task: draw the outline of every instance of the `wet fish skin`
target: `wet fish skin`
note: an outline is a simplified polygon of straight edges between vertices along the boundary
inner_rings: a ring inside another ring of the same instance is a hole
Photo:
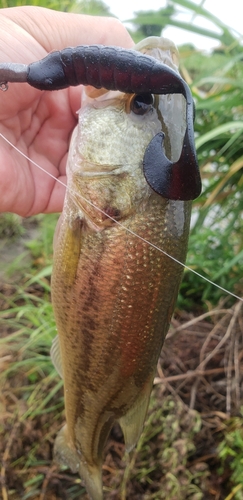
[[[191,202],[165,200],[153,192],[147,184],[142,171],[142,161],[145,149],[151,139],[161,128],[160,112],[154,108],[142,117],[134,116],[128,110],[131,97],[116,93],[109,93],[95,100],[87,97],[87,105],[81,109],[78,127],[74,133],[70,149],[67,171],[68,177],[68,188],[64,207],[55,238],[54,264],[52,279],[52,298],[59,339],[53,347],[54,362],[63,377],[66,415],[66,425],[57,436],[54,452],[56,460],[69,466],[74,472],[78,470],[85,483],[92,500],[103,500],[101,472],[103,449],[114,421],[120,422],[124,435],[126,447],[129,451],[136,443],[142,431],[157,362],[173,311],[182,274],[182,266],[131,233],[137,234],[182,262],[186,256],[191,207]],[[91,201],[101,212],[86,202],[80,195]],[[168,150],[172,147],[167,135]],[[116,224],[115,220],[119,221],[123,227]]]

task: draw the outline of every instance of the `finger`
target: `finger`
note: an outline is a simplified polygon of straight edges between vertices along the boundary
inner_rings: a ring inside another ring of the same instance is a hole
[[[1,10],[1,15],[11,20],[26,31],[48,52],[52,50],[60,50],[68,46],[75,46],[85,44],[95,44],[114,45],[129,48],[134,44],[130,36],[125,28],[120,21],[114,18],[91,16],[86,15],[60,12],[38,7],[27,6]]]

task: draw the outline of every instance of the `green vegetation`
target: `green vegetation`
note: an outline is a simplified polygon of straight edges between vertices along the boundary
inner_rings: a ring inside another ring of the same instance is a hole
[[[196,450],[194,439],[201,427],[201,421],[199,413],[195,411],[189,411],[178,398],[167,397],[162,402],[152,396],[150,404],[150,410],[146,422],[144,431],[130,461],[126,467],[121,487],[121,500],[129,498],[126,494],[130,481],[136,481],[143,485],[153,485],[152,493],[149,498],[159,500],[171,500],[175,498],[184,498],[192,500],[202,500],[207,490],[207,483],[208,469],[206,464],[200,468],[191,465],[189,461],[195,454]],[[127,462],[128,456],[123,458]]]
[[[132,34],[137,42],[142,36],[158,35],[165,26],[176,26],[191,32],[211,37],[219,42],[219,47],[211,54],[205,54],[196,50],[190,44],[180,47],[181,71],[184,78],[190,85],[196,105],[195,135],[199,163],[203,180],[203,194],[194,204],[194,215],[187,261],[187,265],[214,282],[238,295],[242,295],[243,287],[242,277],[243,273],[243,220],[242,216],[243,202],[241,194],[243,183],[242,169],[243,165],[243,146],[242,142],[243,122],[242,88],[243,74],[243,48],[233,31],[203,7],[203,1],[199,6],[188,0],[170,0],[166,7],[157,11],[137,12],[132,22],[135,30]],[[216,305],[223,293],[214,286],[206,283],[200,278],[186,270],[178,302],[179,307],[193,308],[194,304],[209,302]],[[174,17],[181,7],[185,8],[194,16],[199,15],[214,24],[215,29],[210,30],[202,29],[198,23],[189,24],[178,20]]]
[[[8,252],[9,242],[24,242],[24,257],[20,255],[9,267],[9,283],[3,282],[0,289],[0,408],[2,416],[0,423],[0,448],[5,460],[0,476],[4,500],[44,499],[46,478],[51,466],[51,448],[56,434],[63,422],[63,405],[62,382],[53,368],[49,354],[51,344],[56,332],[50,300],[50,286],[52,259],[52,239],[58,215],[40,216],[33,221],[38,225],[38,237],[24,241],[28,229],[22,219],[11,214],[0,216],[0,250]],[[195,132],[198,155],[203,181],[203,193],[194,205],[194,214],[187,263],[193,269],[239,296],[243,296],[243,199],[241,194],[243,185],[243,145],[242,141],[243,121],[242,89],[243,75],[243,49],[232,30],[210,15],[203,7],[186,0],[171,0],[166,7],[158,12],[138,12],[133,20],[135,41],[151,34],[160,34],[161,29],[168,25],[179,26],[190,31],[206,34],[219,41],[219,48],[209,55],[197,51],[189,44],[180,48],[181,60],[181,73],[190,85],[196,104]],[[217,433],[212,447],[216,451],[201,450],[203,437],[197,449],[199,429],[205,424],[197,411],[190,412],[169,385],[172,396],[158,396],[158,390],[154,392],[144,433],[127,466],[128,457],[116,467],[115,459],[123,445],[118,446],[107,465],[104,481],[107,494],[116,489],[123,500],[127,497],[160,500],[199,500],[207,495],[210,470],[207,460],[197,462],[198,455],[213,455],[214,467],[225,479],[225,490],[217,495],[218,500],[241,500],[243,496],[242,464],[243,460],[243,415],[239,414],[224,422],[223,431]],[[186,269],[180,291],[177,308],[191,310],[210,309],[228,296]],[[108,7],[100,0],[62,1],[35,0],[29,4],[71,11],[107,15],[111,15]],[[211,20],[216,27],[211,32],[175,21],[175,12],[182,6]],[[86,498],[77,476],[71,476],[63,467],[62,472],[67,498]],[[6,478],[5,464],[13,478],[8,496],[4,496]],[[28,2],[10,0],[1,2],[0,6],[28,5]],[[183,368],[179,352],[175,351],[173,360]],[[201,410],[204,403],[213,413],[213,402],[203,400]],[[16,428],[17,437],[11,450],[12,431]],[[222,352],[217,367],[224,367],[225,359]],[[211,420],[201,433],[204,437],[212,424]],[[60,479],[54,469],[53,488]],[[235,300],[229,299],[226,306],[232,306]],[[138,495],[133,496],[132,483]],[[219,414],[226,410],[221,405]],[[110,469],[114,474],[110,481]],[[185,390],[185,401],[189,400]]]
[[[181,67],[182,74],[191,87],[196,106],[195,136],[199,163],[203,180],[203,191],[201,197],[194,203],[194,215],[188,254],[187,264],[201,274],[238,295],[242,295],[243,287],[242,277],[243,273],[243,220],[242,216],[243,202],[241,194],[243,183],[243,146],[242,142],[243,122],[242,90],[243,72],[243,49],[232,30],[204,9],[202,3],[199,7],[189,0],[169,1],[167,7],[157,12],[138,12],[133,21],[137,27],[136,35],[140,36],[144,33],[158,34],[158,23],[162,28],[168,25],[177,26],[192,32],[209,36],[219,41],[219,48],[212,54],[204,54],[196,50],[190,45],[180,47]],[[206,301],[215,305],[223,294],[214,286],[206,283],[200,278],[186,270],[178,303],[180,307],[192,308],[193,304]],[[175,20],[175,14],[180,7],[186,7],[193,15],[197,14],[214,23],[215,27],[220,29],[220,34],[215,30],[210,31]]]
[[[158,34],[158,25],[162,29],[168,26],[173,26],[191,32],[212,38],[219,41],[222,44],[228,47],[232,44],[235,45],[236,39],[231,29],[221,22],[219,18],[213,15],[203,7],[204,0],[198,5],[192,1],[188,0],[168,0],[166,7],[158,10],[160,11],[137,12],[134,18],[130,20],[137,28],[136,32],[146,34],[146,27],[150,27],[150,34],[145,36],[156,35],[160,35],[160,31]],[[198,25],[195,23],[187,23],[176,19],[176,14],[181,11],[181,7],[192,13],[192,17],[200,16],[212,22],[216,28],[220,28],[220,32],[216,29],[211,30],[202,28],[199,21]]]
[[[15,214],[9,213],[3,213],[5,214],[0,214],[0,233],[1,237],[7,237],[13,239],[18,237],[24,234],[24,228],[22,224],[22,218],[19,216]]]
[[[228,466],[232,470],[232,474],[230,478],[231,484],[231,493],[228,495],[226,500],[230,500],[233,498],[236,500],[242,500],[243,494],[243,429],[242,425],[243,421],[243,408],[241,408],[241,413],[240,417],[234,417],[225,422],[225,425],[223,433],[223,438],[218,448],[219,458],[221,459],[222,463],[219,473],[223,475]]]
[[[109,7],[101,0],[59,0],[61,1],[53,0],[0,0],[0,8],[14,7],[19,6],[24,6],[28,5],[33,6],[37,6],[67,12],[74,12],[91,15],[109,16],[111,15]]]

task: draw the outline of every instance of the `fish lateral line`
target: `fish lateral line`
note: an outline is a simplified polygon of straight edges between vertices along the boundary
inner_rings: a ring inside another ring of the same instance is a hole
[[[161,248],[141,236],[125,226],[92,202],[79,193],[78,192],[78,197],[84,201],[88,204],[93,208],[104,215],[123,229],[134,236],[163,254],[178,264],[185,268],[184,269],[193,273],[200,278],[210,284],[214,286],[223,292],[233,297],[242,302],[243,302],[243,298],[221,286],[201,274],[172,256]],[[30,158],[23,152],[1,133],[0,132],[0,137],[22,156],[26,159],[37,168],[39,169],[68,190],[73,201],[77,206],[77,203],[71,192],[66,184],[49,172],[36,162]]]

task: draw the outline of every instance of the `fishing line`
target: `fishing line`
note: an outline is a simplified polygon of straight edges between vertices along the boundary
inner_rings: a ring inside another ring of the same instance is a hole
[[[163,254],[175,262],[202,279],[208,283],[216,287],[220,290],[230,295],[243,303],[243,298],[212,281],[198,272],[193,269],[180,261],[163,250],[159,247],[142,237],[130,229],[126,227],[121,223],[108,214],[89,200],[88,200],[82,195],[78,193],[78,197],[83,200],[88,204],[101,213],[117,224],[126,231]],[[31,163],[38,168],[43,172],[44,172],[57,182],[67,189],[68,189],[67,185],[57,178],[52,174],[46,170],[33,160],[31,159],[24,153],[13,144],[0,132],[0,137],[6,142],[21,155]],[[74,197],[72,201],[75,201]]]

